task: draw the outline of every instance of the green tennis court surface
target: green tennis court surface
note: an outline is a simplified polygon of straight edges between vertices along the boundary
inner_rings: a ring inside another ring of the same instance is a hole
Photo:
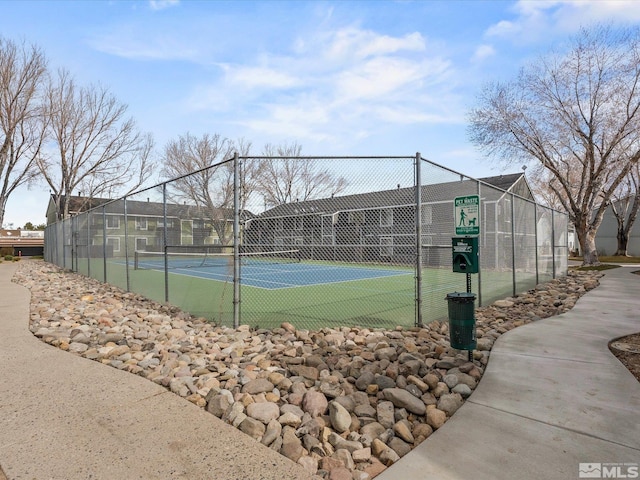
[[[299,328],[312,329],[350,325],[358,325],[374,328],[413,327],[415,322],[415,274],[413,270],[390,266],[360,266],[330,262],[304,262],[265,267],[261,269],[242,267],[241,301],[240,305],[241,323],[262,328],[275,328],[286,320]],[[217,268],[204,269],[204,274],[196,274],[199,268],[173,268],[168,271],[168,302],[192,314],[229,326],[233,324],[233,289],[232,272]],[[424,322],[447,318],[446,293],[465,290],[465,276],[446,269],[425,269],[423,271],[423,298],[422,309]],[[132,261],[129,267],[129,289],[160,302],[165,302],[165,271],[149,269],[134,269]],[[483,305],[492,301],[494,289],[499,298],[504,297],[504,289],[512,280],[512,272],[483,272]],[[107,264],[107,281],[126,290],[127,284],[125,264],[111,259]],[[103,261],[92,260],[89,266],[85,258],[79,262],[78,271],[104,281]],[[478,292],[477,275],[473,275],[472,291]],[[521,280],[535,286],[535,279],[530,276]]]

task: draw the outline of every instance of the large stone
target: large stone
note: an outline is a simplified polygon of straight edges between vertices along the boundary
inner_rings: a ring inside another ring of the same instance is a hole
[[[312,475],[316,475],[318,468],[318,460],[310,456],[305,456],[300,457],[297,462],[299,464],[309,473]]]
[[[319,372],[317,368],[303,365],[290,365],[291,372],[298,376],[308,379],[313,380],[317,380],[319,376]]]
[[[278,419],[279,423],[284,426],[291,426],[297,428],[302,422],[302,417],[297,415],[291,411],[287,411],[281,415]]]
[[[242,393],[247,393],[251,395],[255,395],[261,393],[269,392],[274,389],[274,385],[268,379],[264,378],[259,378],[257,379],[251,380],[242,387]]]
[[[426,420],[427,424],[431,426],[435,430],[441,427],[447,421],[447,417],[445,412],[434,407],[430,406],[426,412]]]
[[[302,444],[301,440],[295,435],[295,430],[287,428],[284,431],[282,438],[282,445],[280,449],[280,453],[284,456],[290,459],[296,463],[302,455],[304,450]]]
[[[268,424],[270,421],[278,418],[280,414],[280,409],[276,403],[268,402],[259,402],[247,405],[246,410],[247,415],[266,424]]]
[[[396,383],[393,379],[388,376],[384,375],[380,375],[375,378],[374,383],[379,386],[379,390],[382,390],[396,387]]]
[[[384,432],[385,432],[386,428],[377,422],[372,422],[368,424],[361,427],[361,435],[367,435],[372,439],[376,438]]]
[[[352,471],[355,467],[354,461],[349,450],[340,448],[336,450],[333,456],[338,459],[344,464],[346,468]]]
[[[456,393],[442,395],[438,401],[437,406],[438,409],[443,411],[449,416],[453,415],[458,409],[462,406],[463,402],[462,396]]]
[[[266,430],[264,423],[258,420],[252,419],[254,418],[247,417],[240,423],[239,428],[241,431],[258,441],[260,441]]]
[[[383,427],[387,428],[391,428],[395,421],[394,410],[394,404],[390,401],[380,401],[377,406],[377,420]]]
[[[305,393],[302,402],[302,407],[303,411],[309,413],[313,417],[319,416],[324,414],[328,407],[328,402],[324,394],[320,392],[314,390],[310,390]]]
[[[358,450],[364,447],[363,443],[353,440],[347,440],[342,437],[334,432],[330,432],[328,440],[329,442],[336,450],[341,449],[345,449],[351,452]]]
[[[370,447],[366,447],[355,451],[351,453],[353,461],[357,463],[362,462],[366,462],[370,460],[371,456],[371,449]]]
[[[425,423],[421,423],[413,427],[412,433],[416,441],[420,442],[421,441],[429,437],[433,432],[433,428],[429,425]]]
[[[376,414],[376,409],[369,404],[365,404],[367,405],[357,405],[354,409],[354,413],[359,417],[366,417],[375,418]]]
[[[226,410],[230,407],[231,403],[228,396],[223,394],[218,394],[209,398],[209,394],[207,397],[207,405],[206,410],[214,415],[219,418],[222,418]]]
[[[424,415],[426,411],[426,406],[421,400],[404,389],[396,388],[391,388],[383,390],[384,398],[392,402],[397,408],[404,408],[410,412],[420,415]]]
[[[342,387],[339,382],[335,381],[322,381],[319,388],[321,393],[323,393],[326,397],[331,398],[335,398],[343,395],[344,391]]]
[[[413,444],[415,439],[411,431],[411,426],[407,420],[402,420],[394,424],[393,429],[396,435],[403,440],[409,444]]]
[[[375,375],[371,372],[365,371],[356,379],[355,384],[356,388],[362,391],[366,390],[368,385],[374,383]]]
[[[337,432],[342,433],[348,430],[351,424],[351,416],[347,410],[339,403],[335,401],[329,402],[329,415],[331,424]]]
[[[85,343],[82,343],[74,341],[69,344],[69,346],[68,351],[72,353],[78,353],[76,354],[82,353],[88,350],[89,346]]]
[[[388,446],[400,457],[402,457],[411,451],[412,447],[407,443],[398,437],[394,437],[389,441]]]
[[[453,389],[459,382],[458,377],[454,374],[447,374],[443,379],[444,383],[446,384],[449,389]]]
[[[265,432],[261,440],[261,444],[268,446],[272,444],[280,435],[282,431],[282,427],[280,423],[276,420],[271,420],[268,424]]]
[[[377,360],[381,360],[385,359],[394,362],[397,358],[397,351],[395,347],[384,347],[375,351],[375,356]]]
[[[455,393],[460,394],[463,398],[467,398],[471,395],[472,391],[470,387],[464,384],[458,384],[453,388],[452,392]]]

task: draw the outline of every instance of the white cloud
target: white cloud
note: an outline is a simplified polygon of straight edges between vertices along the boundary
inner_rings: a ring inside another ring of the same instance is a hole
[[[207,86],[200,86],[195,94],[191,96],[190,104],[200,110],[207,109],[224,114],[224,108],[232,108],[233,121],[254,131],[273,136],[284,135],[314,142],[354,141],[367,137],[384,125],[397,125],[460,122],[459,116],[450,113],[460,101],[451,91],[455,84],[452,63],[430,50],[426,41],[418,32],[395,37],[350,27],[342,30],[320,32],[292,40],[293,47],[289,54],[270,55],[263,52],[258,59],[235,64],[224,63],[224,76]],[[245,106],[234,109],[235,104]]]
[[[230,68],[227,64],[223,67],[227,74],[227,82],[250,89],[255,88],[273,88],[277,89],[290,88],[299,85],[300,81],[295,76],[288,73],[271,68],[258,66],[239,66],[235,68]]]
[[[115,56],[130,59],[153,60],[180,60],[197,61],[202,55],[202,47],[191,38],[180,35],[166,35],[161,32],[146,32],[141,36],[138,25],[132,24],[123,24],[112,29],[108,32],[94,34],[89,40],[90,45],[97,50]]]
[[[416,32],[400,37],[391,37],[387,35],[380,35],[374,32],[350,27],[335,32],[331,32],[328,44],[325,47],[325,58],[335,60],[360,59],[401,52],[415,52],[424,51],[426,46],[425,41],[421,34]]]
[[[472,58],[472,61],[476,63],[482,62],[484,60],[495,55],[496,53],[495,49],[492,45],[485,44],[479,45],[476,49]]]
[[[149,4],[152,10],[161,10],[179,5],[180,1],[181,0],[149,0]]]
[[[600,1],[588,0],[518,0],[511,10],[515,13],[515,18],[511,20],[502,20],[491,26],[486,30],[486,35],[490,37],[508,38],[518,42],[528,43],[547,39],[552,35],[563,35],[576,32],[579,28],[602,22],[606,23],[610,22],[624,24],[630,24],[640,21],[640,3],[636,0],[604,0]]]

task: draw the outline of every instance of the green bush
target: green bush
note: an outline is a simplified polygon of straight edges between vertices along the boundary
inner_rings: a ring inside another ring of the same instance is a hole
[[[4,256],[4,260],[9,261],[13,261],[14,259],[13,255],[8,255],[8,254]]]

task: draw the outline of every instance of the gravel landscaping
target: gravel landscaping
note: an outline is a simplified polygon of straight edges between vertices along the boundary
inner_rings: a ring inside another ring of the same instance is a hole
[[[449,346],[448,322],[434,322],[423,328],[398,328],[391,330],[364,327],[316,330],[300,330],[288,322],[273,330],[220,327],[177,309],[70,272],[43,261],[22,261],[13,280],[31,290],[30,330],[42,341],[74,354],[147,378],[202,408],[321,477],[336,480],[364,480],[372,478],[413,449],[447,421],[474,391],[489,360],[491,346],[501,334],[521,325],[570,310],[581,295],[597,286],[601,272],[574,272],[512,298],[507,298],[476,310],[478,345],[470,362],[466,351],[456,351]]]

